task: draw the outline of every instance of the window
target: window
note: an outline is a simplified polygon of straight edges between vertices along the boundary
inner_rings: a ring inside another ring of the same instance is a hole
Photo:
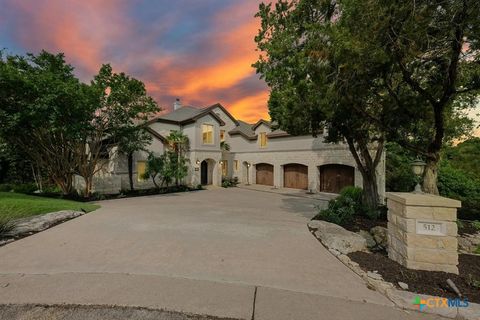
[[[225,141],[225,130],[220,130],[220,140],[221,142]]]
[[[234,170],[237,171],[239,170],[239,160],[234,160]]]
[[[146,161],[137,161],[137,181],[140,182],[145,181],[145,179],[143,177],[146,171]]]
[[[227,176],[228,174],[228,162],[227,160],[223,160],[222,163],[222,176]]]
[[[213,125],[205,124],[203,124],[202,127],[202,138],[203,144],[213,144]]]
[[[266,147],[267,145],[267,137],[266,132],[261,132],[259,135],[260,148],[261,147]]]

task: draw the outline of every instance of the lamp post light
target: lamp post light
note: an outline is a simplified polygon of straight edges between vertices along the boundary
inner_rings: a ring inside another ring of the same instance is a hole
[[[415,188],[414,193],[423,193],[420,182],[422,181],[422,178],[426,164],[425,162],[418,158],[416,160],[411,163],[412,171],[415,174],[417,182]]]
[[[247,184],[245,185],[249,186],[250,185],[249,180],[249,169],[251,165],[251,164],[247,162],[246,164],[247,168]]]

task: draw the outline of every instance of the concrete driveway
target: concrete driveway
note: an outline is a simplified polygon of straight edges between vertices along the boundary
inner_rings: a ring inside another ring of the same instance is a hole
[[[243,319],[320,319],[322,314],[328,314],[328,319],[417,319],[422,315],[396,310],[388,299],[366,287],[364,282],[329,253],[308,231],[306,223],[316,212],[314,205],[326,205],[320,200],[235,188],[137,198],[124,199],[101,202],[102,208],[94,212],[0,248],[0,303],[79,304],[136,306]]]

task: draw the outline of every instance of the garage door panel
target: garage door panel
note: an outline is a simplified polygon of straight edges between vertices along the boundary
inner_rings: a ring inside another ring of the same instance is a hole
[[[256,165],[256,184],[273,186],[274,185],[273,180],[273,172],[274,170],[273,165],[262,163]]]
[[[354,168],[350,166],[334,164],[329,165],[325,165],[320,167],[320,191],[325,192],[335,193],[339,193],[345,186],[354,186]]]
[[[300,164],[288,164],[284,166],[284,187],[288,188],[303,189],[308,189],[308,167]]]

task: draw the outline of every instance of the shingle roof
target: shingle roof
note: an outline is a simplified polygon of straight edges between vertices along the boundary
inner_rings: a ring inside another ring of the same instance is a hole
[[[225,124],[213,110],[218,107],[223,110],[228,117],[230,117],[237,126],[228,133],[232,135],[239,134],[247,139],[254,140],[257,138],[255,130],[260,124],[264,124],[272,128],[276,124],[262,119],[254,124],[235,119],[221,104],[217,103],[216,104],[202,108],[197,108],[190,106],[183,106],[180,108],[169,113],[162,115],[151,120],[150,123],[157,122],[166,122],[178,124],[183,124],[192,122],[205,115],[209,114],[218,120],[221,126]],[[266,136],[273,138],[289,136],[287,132],[279,129],[275,129]]]
[[[237,119],[238,123],[237,127],[236,127],[229,132],[229,134],[240,134],[249,139],[254,139],[256,138],[254,130],[252,129],[253,125]]]
[[[160,122],[164,122],[171,123],[180,124],[180,125],[193,122],[204,115],[209,114],[217,120],[221,126],[225,125],[222,119],[216,114],[212,110],[212,106],[204,108],[197,108],[189,106],[182,106],[182,107],[169,113],[159,116],[149,121],[149,123]]]
[[[182,106],[182,107],[178,109],[158,117],[156,118],[159,119],[180,122],[190,119],[203,112],[203,109],[196,108],[189,106]]]

